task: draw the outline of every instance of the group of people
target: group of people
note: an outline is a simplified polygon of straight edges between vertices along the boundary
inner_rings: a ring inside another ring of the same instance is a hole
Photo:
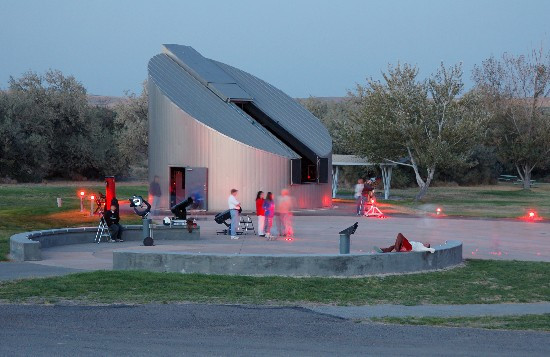
[[[264,191],[258,191],[256,198],[256,207],[258,234],[261,237],[265,237],[269,240],[273,239],[272,229],[274,217],[278,217],[278,221],[277,226],[280,236],[292,237],[294,233],[292,225],[292,218],[293,200],[287,189],[283,189],[276,202],[272,192],[268,192],[264,197]],[[399,233],[397,236],[394,244],[386,248],[373,247],[377,253],[401,252],[406,252],[413,251],[434,253],[435,249],[428,244],[408,240],[403,234]],[[104,212],[104,217],[110,231],[112,239],[118,242],[123,242],[122,237],[123,229],[119,222],[120,220],[118,200],[113,198],[110,209]],[[241,210],[241,205],[237,198],[238,193],[238,189],[232,189],[228,200],[228,204],[231,216],[231,227],[230,229],[231,239],[238,239],[237,230]],[[355,193],[357,200],[357,214],[361,214],[360,210],[364,205],[366,200],[370,199],[373,193],[373,183],[371,179],[365,183],[363,179],[359,179],[355,189]],[[156,202],[161,193],[153,190]],[[158,192],[158,196],[154,193]]]
[[[256,209],[258,233],[259,237],[264,237],[271,241],[276,235],[272,235],[273,223],[273,218],[278,217],[277,227],[279,236],[288,237],[292,237],[294,233],[292,225],[292,218],[293,200],[287,189],[283,189],[276,201],[272,192],[268,192],[264,195],[264,191],[258,191],[256,198]],[[231,239],[238,239],[237,233],[237,229],[239,222],[239,215],[242,210],[240,203],[237,198],[238,190],[232,189],[228,200],[228,204],[231,216],[231,226],[230,231]]]
[[[292,225],[292,215],[293,201],[287,189],[283,189],[276,202],[274,201],[273,192],[268,192],[264,199],[264,191],[258,191],[256,198],[256,212],[258,219],[258,236],[265,237],[269,240],[273,239],[272,229],[274,217],[278,217],[277,227],[279,232],[278,236],[288,237],[292,237],[294,233]]]

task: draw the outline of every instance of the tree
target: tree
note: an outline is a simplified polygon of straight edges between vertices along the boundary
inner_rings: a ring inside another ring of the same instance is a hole
[[[505,53],[499,60],[492,56],[474,69],[474,79],[480,92],[484,94],[484,101],[487,109],[492,115],[490,123],[490,136],[496,147],[501,160],[514,165],[523,183],[523,188],[528,190],[531,186],[531,173],[535,167],[544,168],[550,163],[550,115],[544,112],[544,99],[550,95],[550,52],[544,53],[542,49],[533,51],[528,55],[515,56]]]
[[[148,96],[146,88],[146,84],[144,81],[142,93],[138,96],[134,93],[126,92],[126,99],[120,102],[115,106],[116,116],[115,122],[117,133],[117,140],[120,152],[125,161],[129,164],[134,164],[146,162],[148,151]]]
[[[47,173],[49,169],[48,142],[46,135],[40,130],[43,126],[38,112],[33,115],[30,113],[33,109],[24,101],[6,92],[0,91],[0,178],[9,178],[21,181],[40,181]],[[25,117],[34,118],[34,120],[23,120]],[[20,115],[27,112],[29,115]]]
[[[346,99],[341,101],[329,100],[325,100],[313,97],[310,97],[306,99],[300,99],[299,102],[323,123],[331,135],[333,144],[333,153],[338,154],[351,154],[351,151],[349,146],[350,112],[353,108],[353,102]]]
[[[120,174],[121,162],[117,147],[113,138],[114,113],[108,109],[89,106],[85,88],[73,76],[64,76],[60,71],[49,70],[43,76],[29,71],[19,78],[10,77],[9,90],[3,93],[0,105],[0,145],[2,169],[0,171],[2,175],[24,181],[38,181],[45,177],[65,178],[100,177],[106,174]]]
[[[350,93],[357,106],[357,110],[353,112],[355,125],[352,142],[356,152],[375,162],[389,162],[410,167],[414,170],[415,176],[419,189],[416,199],[421,199],[426,193],[433,179],[436,169],[453,167],[457,165],[471,165],[468,159],[473,146],[484,133],[485,114],[480,110],[479,97],[474,91],[459,98],[463,88],[461,65],[457,65],[447,68],[441,65],[438,71],[426,80],[417,80],[418,70],[415,66],[397,64],[397,66],[388,66],[388,73],[383,73],[384,81],[369,80],[366,86],[357,85],[356,93]]]

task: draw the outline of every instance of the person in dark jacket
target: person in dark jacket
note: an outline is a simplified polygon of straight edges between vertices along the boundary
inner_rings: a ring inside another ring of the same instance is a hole
[[[122,237],[121,239],[123,229],[121,225],[119,224],[120,218],[117,206],[111,204],[111,209],[105,212],[104,217],[111,233],[111,237],[117,242],[123,242]]]
[[[161,192],[161,188],[159,182],[159,176],[154,176],[154,180],[150,183],[149,190],[149,199],[152,203],[151,216],[153,216],[157,214],[158,207],[161,197],[162,193]]]

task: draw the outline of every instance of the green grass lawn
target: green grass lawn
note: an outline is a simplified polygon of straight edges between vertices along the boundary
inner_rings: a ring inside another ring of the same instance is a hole
[[[359,321],[367,321],[391,324],[414,325],[426,325],[435,326],[458,327],[493,329],[520,330],[525,330],[550,331],[550,314],[543,314],[541,315],[523,315],[501,316],[460,317],[418,317],[396,318],[391,317],[381,318],[372,318]]]
[[[15,233],[34,230],[80,226],[93,226],[97,224],[99,218],[89,216],[90,200],[85,200],[85,207],[88,211],[84,213],[80,213],[80,201],[76,193],[83,188],[87,193],[96,192],[105,193],[105,186],[100,183],[84,183],[80,185],[70,184],[32,185],[0,185],[0,260],[6,260],[9,252],[9,237]],[[147,186],[143,184],[119,184],[117,186],[117,195],[120,200],[129,198],[132,194],[147,195]],[[122,217],[125,222],[139,224],[140,220],[136,215],[127,215]],[[63,207],[57,208],[56,197],[63,198]]]
[[[418,188],[398,189],[391,189],[392,200],[380,200],[379,203],[390,213],[418,214],[435,213],[436,207],[441,207],[444,215],[486,218],[514,218],[525,216],[529,210],[535,210],[539,216],[546,219],[550,218],[550,184],[540,184],[530,190],[524,190],[516,185],[499,183],[498,185],[466,187],[430,187],[428,192],[422,200],[416,202],[414,198],[418,192]],[[343,190],[338,193],[343,195],[349,191]]]
[[[86,303],[158,303],[179,302],[280,304],[312,303],[345,305],[390,304],[416,305],[421,304],[451,304],[523,302],[550,301],[550,263],[536,262],[469,260],[464,266],[450,270],[418,274],[382,276],[350,279],[332,278],[248,277],[169,273],[157,273],[137,271],[101,271],[75,274],[61,277],[25,280],[0,283],[0,301],[13,302],[56,302],[68,300]]]

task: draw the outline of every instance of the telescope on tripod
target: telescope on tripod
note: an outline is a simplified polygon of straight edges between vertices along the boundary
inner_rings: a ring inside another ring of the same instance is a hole
[[[149,214],[151,209],[151,206],[142,196],[134,195],[129,199],[130,203],[130,206],[138,216],[142,217],[142,228],[143,246],[154,246],[153,234],[153,230],[152,219],[149,218]]]

